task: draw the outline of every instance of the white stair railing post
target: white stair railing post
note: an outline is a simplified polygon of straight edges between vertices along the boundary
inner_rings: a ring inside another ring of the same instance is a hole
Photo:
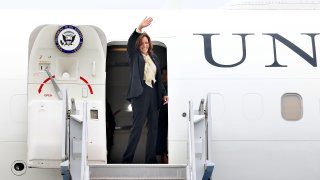
[[[199,109],[195,110],[193,108],[193,102],[189,101],[188,137],[188,167],[187,171],[189,180],[197,180],[202,178],[202,180],[206,180],[210,179],[213,171],[214,163],[209,161],[208,160],[208,118],[207,114],[208,110],[205,107],[205,101],[203,98],[200,103]]]
[[[196,174],[195,159],[195,155],[194,130],[194,117],[193,102],[191,101],[189,101],[189,109],[188,134],[188,145],[189,149],[188,154],[189,154],[188,159],[188,170],[189,180],[196,180]]]

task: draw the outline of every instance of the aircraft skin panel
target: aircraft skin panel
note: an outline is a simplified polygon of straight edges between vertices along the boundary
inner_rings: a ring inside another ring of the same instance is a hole
[[[27,79],[0,79],[0,83],[3,85],[0,91],[0,95],[1,101],[0,106],[1,110],[0,127],[0,142],[19,142],[26,141],[27,137],[27,109],[25,108],[27,103],[26,87],[25,83]]]
[[[315,180],[319,178],[320,174],[317,169],[320,165],[319,161],[320,157],[320,134],[319,129],[320,125],[319,102],[319,96],[320,86],[314,86],[314,81],[319,79],[262,79],[264,80],[254,78],[248,79],[220,79],[212,78],[209,84],[207,80],[200,79],[188,80],[172,80],[169,82],[179,86],[185,86],[190,83],[188,90],[191,99],[198,99],[198,103],[209,88],[211,92],[207,95],[211,98],[212,105],[210,110],[212,123],[209,123],[211,130],[209,145],[209,159],[216,164],[216,168],[212,178],[219,180],[246,179],[274,179],[278,180],[285,179],[300,179],[304,177]],[[303,105],[303,114],[301,120],[286,120],[282,117],[281,110],[281,99],[283,94],[294,92],[301,94]],[[183,118],[180,113],[173,113],[176,111],[169,111],[169,116],[176,121],[169,121],[169,127],[177,127],[182,125],[183,120],[187,121],[188,117]],[[170,91],[177,94],[174,99],[170,99],[172,104],[182,101],[184,94],[178,93],[174,90]],[[185,106],[174,107],[179,112],[183,112],[189,107]],[[183,146],[174,146],[175,151],[183,151]],[[169,128],[169,134],[179,131],[176,128]],[[184,136],[180,132],[178,137],[182,140]],[[223,167],[218,167],[220,163]],[[197,104],[193,105],[196,109]]]
[[[61,179],[60,170],[56,169],[41,169],[27,168],[27,123],[27,97],[26,88],[27,90],[26,82],[27,82],[26,78],[12,79],[5,79],[1,78],[0,82],[3,86],[0,90],[0,97],[3,103],[0,105],[2,117],[8,117],[6,118],[0,118],[0,148],[2,153],[0,155],[1,162],[0,165],[1,179],[15,180],[42,179],[54,180]],[[18,171],[14,169],[14,165],[18,163],[22,163],[24,167],[24,170]]]
[[[295,180],[307,179],[310,180],[316,180],[320,178],[320,174],[318,168],[320,165],[320,158],[319,154],[320,146],[320,141],[246,141],[232,140],[230,141],[213,141],[211,144],[213,149],[210,154],[212,154],[212,159],[216,165],[216,170],[213,176],[215,180],[234,180],[241,176],[241,179],[278,180],[290,179]]]
[[[319,179],[320,157],[320,130],[320,103],[320,74],[316,54],[319,54],[319,35],[310,35],[319,33],[318,23],[319,11],[272,11],[166,11],[159,10],[151,11],[114,11],[38,10],[32,11],[0,10],[1,17],[13,17],[4,19],[5,28],[1,28],[2,40],[0,58],[4,65],[0,66],[0,100],[1,117],[0,121],[0,147],[2,151],[0,164],[1,178],[10,180],[21,179],[25,180],[62,179],[58,169],[27,169],[25,174],[18,176],[11,171],[12,163],[18,160],[27,161],[27,99],[28,39],[33,29],[44,24],[91,24],[103,29],[109,41],[125,41],[145,15],[154,17],[153,26],[146,30],[155,41],[159,41],[167,47],[169,87],[169,164],[183,164],[188,162],[188,134],[187,130],[188,114],[188,105],[190,100],[194,102],[194,107],[198,107],[198,103],[209,94],[212,98],[212,119],[210,139],[210,158],[216,164],[213,179],[222,180],[258,180],[302,179],[315,180]],[[300,120],[289,121],[282,118],[281,105],[282,96],[288,93],[300,94],[302,101],[302,116]],[[33,95],[37,95],[38,86],[43,82],[44,75],[40,82],[36,81],[30,87],[34,88]],[[94,89],[97,94],[104,95],[104,88],[97,85]],[[80,79],[75,88],[88,88]],[[245,43],[246,53],[244,61],[240,63],[244,53],[242,39]],[[203,43],[210,33],[211,45]],[[21,21],[21,17],[36,21]],[[48,82],[43,89],[49,88],[52,84]],[[100,100],[98,95],[92,100]],[[74,93],[80,95],[82,90]],[[94,54],[88,46],[87,50]],[[212,50],[211,55],[207,51]]]
[[[231,79],[225,80],[215,79],[210,82],[213,84],[208,84],[207,81],[198,79],[199,80],[181,80],[177,81],[173,80],[170,83],[182,86],[186,84],[193,84],[187,90],[191,95],[189,97],[193,99],[198,99],[205,98],[206,90],[211,89],[209,95],[213,97],[212,104],[212,126],[213,130],[210,136],[215,140],[273,140],[304,141],[320,141],[320,133],[318,128],[320,125],[319,102],[320,98],[318,92],[320,91],[320,87],[314,85],[314,79],[281,79],[277,80],[273,79],[265,79],[262,81],[259,79],[241,79],[235,80]],[[302,99],[302,107],[303,111],[302,118],[298,120],[287,120],[283,118],[281,110],[281,97],[287,93],[296,93],[301,95]],[[169,121],[169,127],[178,127],[187,117],[183,118],[181,113],[174,113],[174,111],[169,111],[169,115],[176,121]],[[255,103],[248,104],[251,100],[249,95],[259,95],[260,100]],[[183,98],[184,94],[177,95],[171,101],[173,104]],[[188,106],[181,106],[174,108],[179,112],[184,112]],[[174,140],[186,140],[186,137],[180,133]],[[173,128],[169,128],[169,133],[174,133],[174,131],[180,131]],[[251,108],[256,111],[251,113],[246,112]],[[173,89],[171,93],[176,93]]]
[[[29,180],[36,179],[57,180],[61,179],[60,170],[58,169],[44,169],[30,168],[26,168],[27,158],[27,142],[25,141],[19,142],[18,140],[17,142],[11,141],[0,141],[1,154],[0,155],[1,161],[0,165],[1,173],[1,179],[16,180]],[[18,171],[14,169],[14,165],[17,163],[23,163],[25,169],[22,171]]]

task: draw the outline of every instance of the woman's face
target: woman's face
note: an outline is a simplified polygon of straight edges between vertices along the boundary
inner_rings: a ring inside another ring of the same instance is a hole
[[[143,37],[141,40],[141,45],[140,43],[139,49],[142,54],[147,55],[148,54],[149,46],[149,42],[147,37]]]

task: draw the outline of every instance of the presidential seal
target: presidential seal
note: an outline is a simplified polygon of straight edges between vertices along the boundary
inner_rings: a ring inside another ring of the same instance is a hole
[[[77,51],[81,48],[83,41],[83,37],[81,32],[77,27],[70,25],[65,25],[58,29],[58,30],[55,35],[55,43],[57,48],[61,51],[65,53],[73,53]]]

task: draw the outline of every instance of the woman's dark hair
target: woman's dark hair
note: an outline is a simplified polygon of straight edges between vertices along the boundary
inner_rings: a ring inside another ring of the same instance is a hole
[[[142,42],[142,38],[145,37],[147,37],[149,44],[148,54],[151,55],[153,52],[153,46],[150,36],[146,33],[145,32],[143,33],[138,37],[135,46],[136,44],[136,47],[140,52],[139,48]]]

